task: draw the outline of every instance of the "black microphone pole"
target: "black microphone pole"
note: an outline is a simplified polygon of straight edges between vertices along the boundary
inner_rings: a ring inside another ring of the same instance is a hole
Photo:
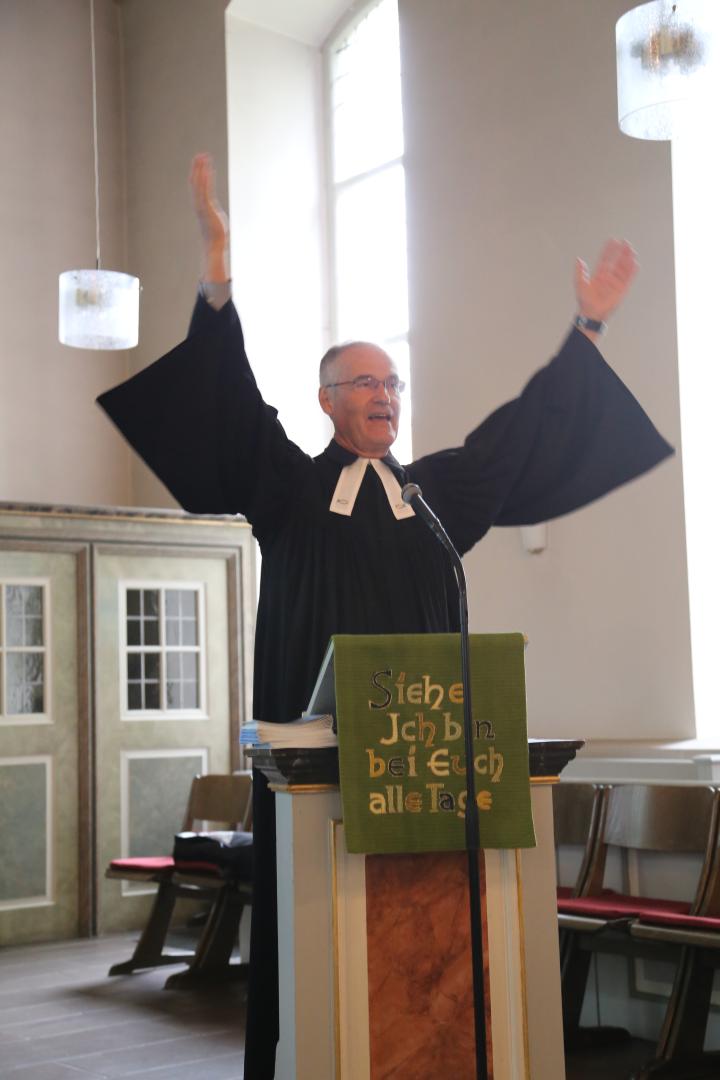
[[[402,488],[402,498],[428,526],[448,552],[457,582],[459,598],[461,653],[461,669],[463,688],[464,743],[466,762],[466,790],[465,833],[467,854],[470,910],[476,1064],[476,1080],[488,1080],[486,1045],[484,978],[480,889],[478,868],[479,850],[479,822],[475,791],[468,620],[466,579],[461,559],[440,521],[422,497],[421,489],[417,484],[409,483]]]

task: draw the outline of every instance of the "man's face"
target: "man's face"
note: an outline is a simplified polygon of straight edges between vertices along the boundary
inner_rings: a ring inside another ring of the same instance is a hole
[[[359,456],[379,458],[384,457],[397,436],[401,404],[399,395],[390,393],[382,382],[376,389],[360,388],[349,385],[320,388],[319,399],[323,411],[329,415],[335,428],[335,439],[341,445]],[[325,377],[329,383],[348,383],[359,376],[370,375],[381,381],[398,374],[392,359],[381,349],[375,346],[358,345],[348,347],[332,363]]]

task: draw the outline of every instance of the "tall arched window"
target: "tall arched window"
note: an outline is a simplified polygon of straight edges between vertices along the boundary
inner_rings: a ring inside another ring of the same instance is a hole
[[[357,338],[377,342],[392,356],[407,386],[403,399],[402,425],[393,453],[403,462],[411,461],[410,360],[408,342],[408,316],[404,152],[398,12],[396,0],[380,0],[364,8],[331,39],[326,49],[327,75],[329,89],[330,201],[332,248],[332,293],[333,335],[337,342]]]
[[[716,741],[719,732],[717,700],[718,614],[720,607],[720,568],[717,532],[717,491],[720,460],[717,431],[717,404],[720,391],[720,369],[713,313],[717,304],[717,253],[720,242],[720,215],[717,208],[720,185],[720,155],[715,138],[707,130],[686,133],[672,144],[675,257],[683,474],[696,734],[699,739]]]

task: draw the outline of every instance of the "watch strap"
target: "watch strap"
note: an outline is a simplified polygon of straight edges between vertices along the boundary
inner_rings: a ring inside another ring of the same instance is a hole
[[[607,328],[606,323],[601,320],[596,320],[581,314],[577,314],[573,321],[573,325],[579,329],[588,331],[600,334],[604,333]]]

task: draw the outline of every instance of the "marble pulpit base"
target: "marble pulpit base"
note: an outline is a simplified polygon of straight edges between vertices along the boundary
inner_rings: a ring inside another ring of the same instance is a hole
[[[277,790],[277,809],[280,988],[280,1038],[276,1074],[279,1080],[382,1080],[401,1077],[423,1080],[447,1074],[457,1080],[475,1080],[466,853],[384,856],[348,855],[345,848],[338,790],[322,785]],[[489,1076],[497,1080],[562,1080],[564,1074],[550,784],[532,783],[532,804],[538,847],[527,851],[486,851],[480,855],[485,956]]]

